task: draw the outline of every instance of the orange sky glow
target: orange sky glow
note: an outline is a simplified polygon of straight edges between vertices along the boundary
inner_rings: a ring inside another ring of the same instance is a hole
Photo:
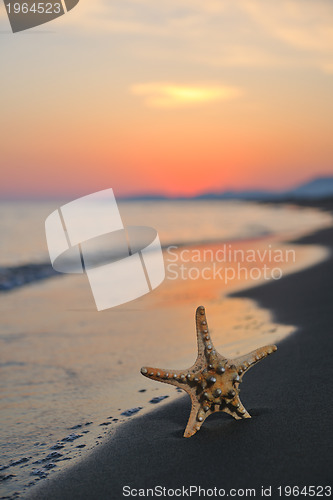
[[[204,0],[134,1],[81,0],[75,9],[52,23],[16,35],[10,34],[4,9],[0,6],[0,31],[7,48],[0,55],[2,80],[0,127],[1,159],[0,197],[70,197],[112,187],[118,195],[160,193],[174,196],[229,189],[286,189],[318,175],[333,175],[333,143],[332,139],[333,111],[333,3],[327,0],[233,1]]]

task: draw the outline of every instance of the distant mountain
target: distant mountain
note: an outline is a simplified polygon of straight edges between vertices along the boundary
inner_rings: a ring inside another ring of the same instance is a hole
[[[196,198],[207,199],[217,199],[262,200],[282,200],[287,198],[298,199],[302,198],[309,199],[313,199],[333,197],[333,176],[319,177],[305,183],[291,190],[281,192],[277,192],[261,190],[229,191],[218,193],[208,193],[197,196]]]
[[[230,191],[226,191],[218,193],[203,193],[202,195],[196,196],[196,199],[219,199],[258,200],[275,200],[309,198],[313,199],[318,198],[333,197],[333,176],[331,177],[319,177],[314,179],[291,190],[281,192],[277,192],[261,190]]]
[[[148,193],[147,194],[129,195],[128,195],[120,197],[117,198],[123,201],[157,201],[168,200],[171,198],[165,195],[156,193],[156,194],[152,193],[152,194]]]
[[[244,191],[226,191],[218,193],[219,192],[210,192],[204,193],[200,195],[195,196],[194,199],[211,200],[219,199],[228,200],[269,200],[275,198],[281,197],[279,193],[261,190],[246,190]]]
[[[333,196],[333,177],[318,177],[292,190],[287,193],[294,197],[301,198],[322,198],[326,197]]]
[[[251,190],[235,191],[229,190],[218,192],[207,192],[191,197],[180,196],[176,197],[170,197],[160,194],[146,194],[124,197],[121,199],[128,201],[153,201],[174,200],[178,201],[185,200],[233,200],[268,201],[279,201],[297,199],[317,199],[333,197],[333,176],[331,177],[319,177],[314,179],[291,190],[279,192],[260,190]]]

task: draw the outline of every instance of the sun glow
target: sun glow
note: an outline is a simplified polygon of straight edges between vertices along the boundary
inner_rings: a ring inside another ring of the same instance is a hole
[[[210,85],[198,86],[200,85],[180,85],[168,83],[147,83],[132,86],[130,90],[135,95],[143,96],[145,104],[151,107],[164,108],[172,108],[205,103],[215,101],[231,99],[241,95],[240,89],[226,86]]]

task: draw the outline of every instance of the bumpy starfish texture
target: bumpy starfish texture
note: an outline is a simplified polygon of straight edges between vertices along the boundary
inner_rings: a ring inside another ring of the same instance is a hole
[[[243,406],[239,398],[240,386],[244,374],[254,365],[278,349],[275,345],[265,346],[233,360],[229,360],[218,353],[214,347],[210,337],[204,306],[199,306],[196,311],[196,322],[198,349],[198,356],[193,366],[185,370],[170,370],[147,367],[141,368],[141,373],[148,378],[173,385],[184,390],[189,394],[192,404],[190,416],[185,430],[184,437],[191,437],[199,430],[207,417],[215,412],[222,411],[231,415],[236,419],[252,418]]]

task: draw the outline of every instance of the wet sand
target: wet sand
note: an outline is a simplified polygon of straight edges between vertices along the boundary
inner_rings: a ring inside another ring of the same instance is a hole
[[[159,485],[169,488],[179,488],[195,485],[204,488],[254,488],[260,498],[261,486],[273,488],[271,498],[278,498],[278,486],[325,486],[331,484],[333,431],[332,422],[332,347],[333,260],[332,255],[328,260],[308,269],[244,292],[238,293],[237,297],[246,297],[257,301],[261,307],[272,311],[274,320],[285,325],[296,325],[298,331],[279,343],[277,353],[260,363],[244,377],[241,394],[242,401],[254,418],[250,420],[236,421],[224,414],[211,416],[205,423],[200,432],[190,439],[182,438],[191,405],[186,396],[120,426],[113,437],[93,451],[76,465],[31,490],[25,498],[54,500],[79,499],[123,499],[122,488],[126,485],[135,488],[153,488]],[[333,229],[328,229],[302,239],[297,243],[323,245],[333,249]],[[213,325],[209,310],[207,306],[208,321]],[[198,494],[193,494],[191,498],[199,498]]]

